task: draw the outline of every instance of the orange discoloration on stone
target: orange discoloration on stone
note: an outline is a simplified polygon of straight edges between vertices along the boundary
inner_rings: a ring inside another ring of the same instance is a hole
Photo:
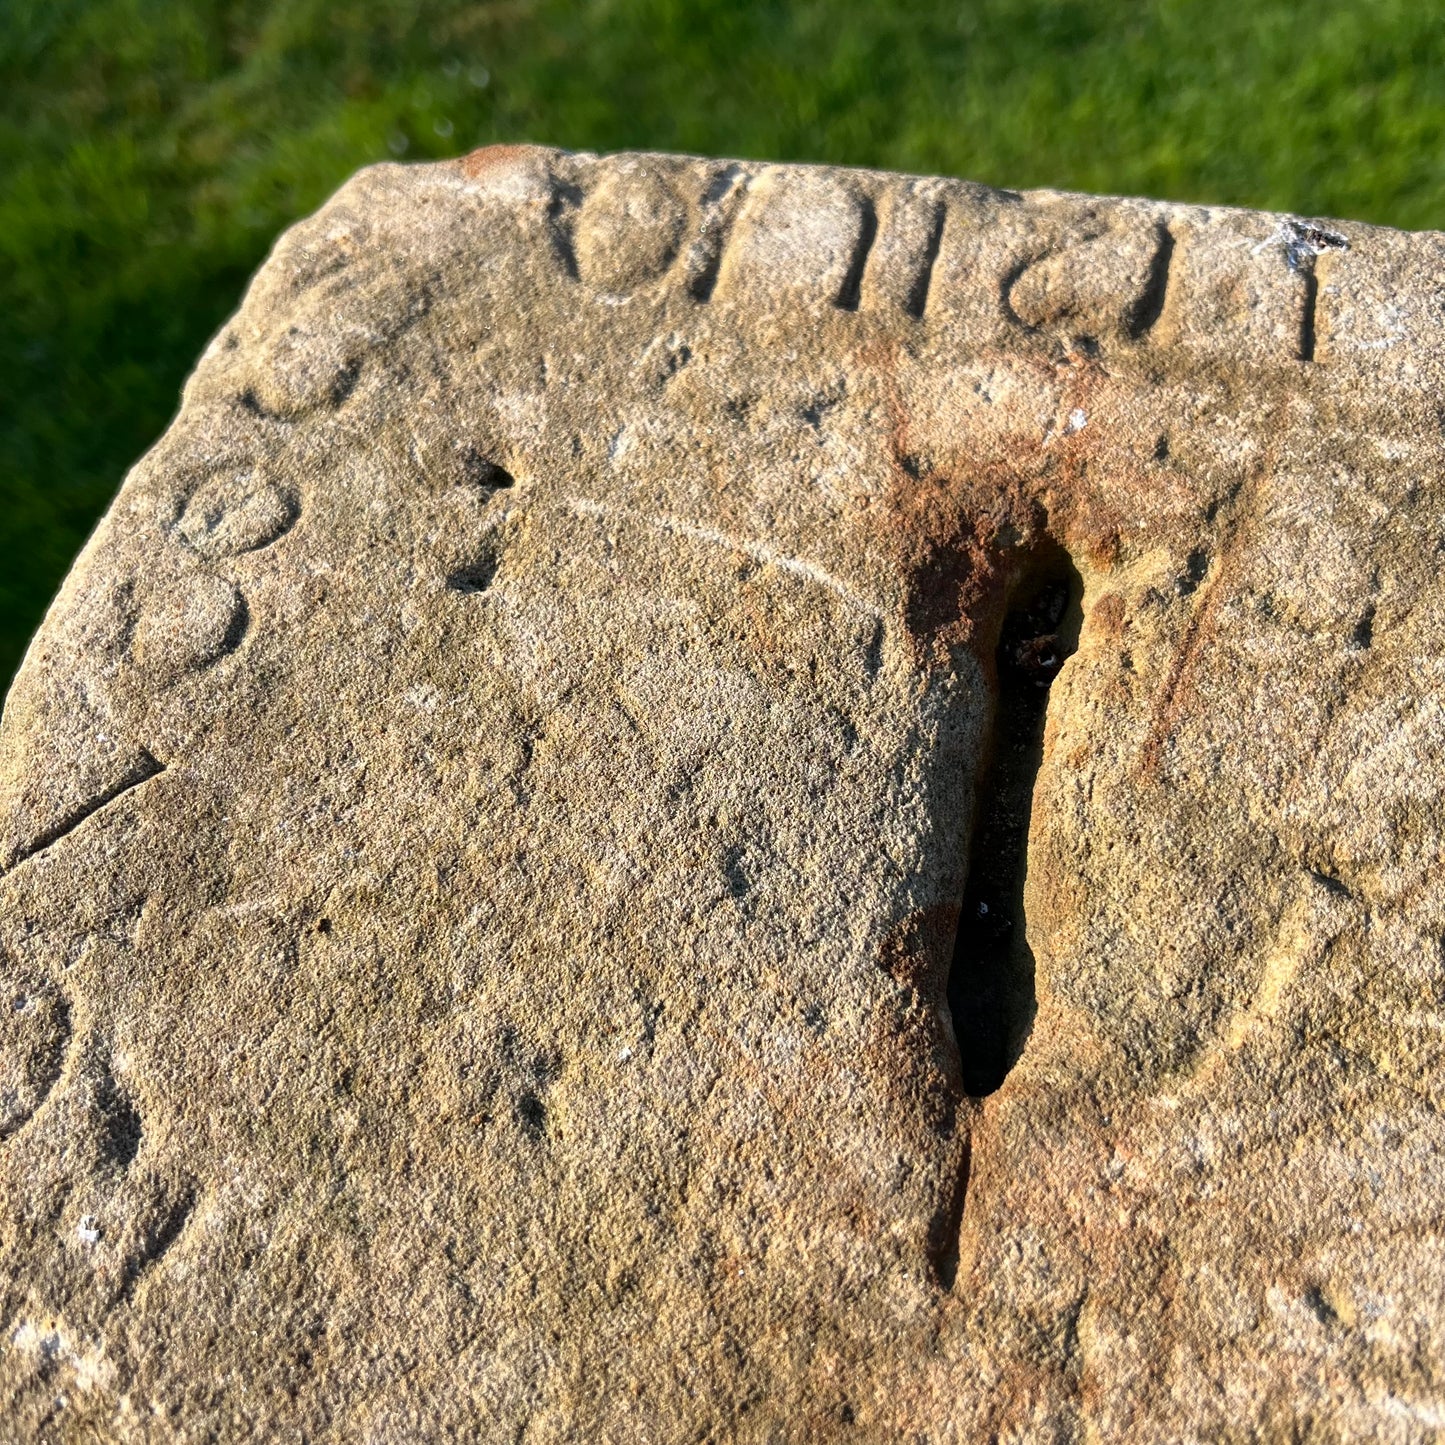
[[[1011,579],[1010,549],[1037,532],[1040,518],[1030,496],[1030,481],[1037,471],[1040,448],[1021,435],[1006,439],[1001,455],[968,456],[960,438],[943,435],[940,417],[919,417],[905,400],[897,375],[901,358],[899,346],[876,343],[860,350],[860,361],[871,366],[880,384],[888,421],[889,472],[883,496],[865,518],[866,545],[887,555],[904,580],[901,629],[916,659],[930,666],[943,665],[955,647],[973,647],[982,661],[993,650],[991,641]]]
[[[879,951],[879,966],[895,981],[918,992],[936,1003],[942,999],[959,915],[958,905],[939,905],[912,912],[889,932]]]
[[[1124,599],[1116,592],[1108,592],[1099,597],[1090,611],[1091,632],[1101,640],[1114,640],[1122,635],[1126,624]]]
[[[556,153],[548,148],[529,144],[495,144],[475,149],[461,157],[457,163],[469,179],[476,179],[493,172],[518,166],[531,161],[545,160]]]

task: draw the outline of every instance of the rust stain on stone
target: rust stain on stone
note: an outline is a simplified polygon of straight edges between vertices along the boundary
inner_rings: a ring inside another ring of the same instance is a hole
[[[959,914],[957,904],[946,904],[915,910],[893,927],[886,936],[879,950],[879,967],[899,984],[917,991],[934,1003],[940,1002],[943,995]]]
[[[493,172],[514,167],[530,160],[546,160],[556,153],[545,147],[523,144],[495,144],[475,149],[460,158],[458,162],[464,174],[472,180]]]

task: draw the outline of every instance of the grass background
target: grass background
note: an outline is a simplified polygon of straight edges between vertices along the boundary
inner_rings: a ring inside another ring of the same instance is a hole
[[[581,148],[649,147],[763,158],[829,161],[959,175],[1010,186],[1045,185],[1267,207],[1417,227],[1445,227],[1445,11],[1433,0],[1259,0],[1239,7],[1206,0],[897,0],[495,0],[0,0],[0,686],[6,683],[64,570],[131,462],[166,426],[186,372],[281,228],[316,205],[356,167],[382,157],[444,157],[493,140],[527,139]]]

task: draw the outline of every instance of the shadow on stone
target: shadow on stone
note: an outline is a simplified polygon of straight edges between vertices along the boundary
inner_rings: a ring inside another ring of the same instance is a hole
[[[948,1001],[958,1045],[965,1092],[976,1097],[995,1092],[1021,1054],[1035,1016],[1034,960],[1026,939],[1023,895],[1027,864],[1027,845],[1035,779],[1041,762],[1045,719],[1051,683],[1076,646],[1082,619],[1082,581],[1063,550],[1053,547],[1037,555],[1014,589],[996,649],[997,699],[989,757],[981,779],[969,852],[969,865],[948,984]]]

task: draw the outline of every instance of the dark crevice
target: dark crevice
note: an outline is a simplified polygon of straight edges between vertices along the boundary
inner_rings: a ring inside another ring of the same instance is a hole
[[[262,403],[253,388],[245,388],[237,398],[237,402],[241,408],[256,418],[267,421],[283,421],[287,419],[273,412]]]
[[[1314,362],[1316,350],[1316,314],[1318,294],[1318,279],[1315,272],[1313,255],[1299,264],[1298,270],[1303,279],[1304,291],[1301,320],[1299,348],[1299,360],[1306,362]]]
[[[1194,592],[1207,575],[1209,562],[1208,554],[1203,549],[1195,549],[1187,556],[1184,574],[1176,579],[1175,588],[1177,595],[1184,597]]]
[[[1126,332],[1131,339],[1138,340],[1154,327],[1162,314],[1167,297],[1169,275],[1175,244],[1174,238],[1166,223],[1160,221],[1156,227],[1156,247],[1142,293],[1131,308],[1126,320]]]
[[[1319,868],[1311,867],[1306,867],[1307,874],[1318,884],[1331,894],[1338,897],[1349,898],[1353,897],[1350,889],[1340,878],[1329,872]]]
[[[1356,650],[1367,650],[1373,646],[1374,625],[1376,608],[1372,602],[1364,610],[1351,635],[1351,645]]]
[[[517,1100],[515,1108],[516,1118],[525,1136],[533,1142],[539,1141],[545,1134],[547,1119],[546,1106],[536,1093],[529,1091],[521,1094]]]
[[[839,388],[834,392],[820,394],[802,408],[800,414],[803,420],[815,431],[820,431],[822,421],[826,415],[840,405],[845,395],[845,388]]]
[[[507,470],[489,459],[477,447],[469,446],[460,451],[461,478],[464,483],[489,492],[511,488],[515,485],[515,479]]]
[[[1312,1285],[1305,1291],[1304,1302],[1321,1325],[1333,1326],[1339,1323],[1339,1315],[1329,1303],[1320,1287]]]
[[[1242,482],[1236,481],[1228,487],[1224,494],[1211,500],[1205,508],[1204,519],[1206,523],[1213,524],[1223,508],[1232,507],[1238,498],[1243,486]]]
[[[454,571],[447,577],[446,584],[450,590],[465,594],[477,594],[487,592],[492,586],[501,563],[501,548],[497,539],[489,539],[472,562]]]
[[[948,998],[966,1093],[976,1097],[994,1093],[1022,1052],[1035,1015],[1034,960],[1026,939],[1023,899],[1029,826],[1035,781],[1042,757],[1043,735],[1050,685],[1077,644],[1081,621],[1082,580],[1062,550],[1052,545],[1039,553],[1014,588],[996,647],[997,701],[989,753],[977,794],[968,870],[948,986]]]

